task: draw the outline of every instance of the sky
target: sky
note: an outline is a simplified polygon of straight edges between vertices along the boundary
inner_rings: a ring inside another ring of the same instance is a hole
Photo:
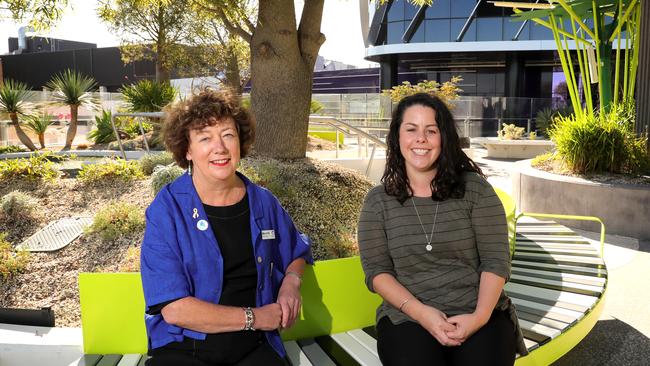
[[[360,67],[372,67],[378,65],[363,59],[365,52],[361,31],[359,16],[359,0],[326,0],[324,10],[321,31],[326,37],[326,42],[321,46],[320,55],[328,59],[342,62]],[[67,10],[66,14],[60,23],[48,33],[38,35],[76,41],[96,43],[98,47],[109,47],[118,45],[119,41],[97,17],[95,13],[96,1],[82,0],[71,0],[72,8]],[[20,25],[3,19],[0,23],[0,55],[8,52],[8,37],[17,37],[17,32]],[[299,12],[302,6],[303,0],[296,0],[296,11]]]

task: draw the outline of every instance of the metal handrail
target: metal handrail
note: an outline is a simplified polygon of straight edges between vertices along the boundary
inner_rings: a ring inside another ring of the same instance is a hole
[[[375,143],[371,152],[366,169],[366,176],[369,175],[377,146],[387,148],[387,144],[382,140],[370,134],[363,130],[337,118],[331,116],[309,115],[309,123],[315,122],[328,124],[336,129],[346,133],[354,132],[359,135]],[[336,135],[337,158],[338,156],[338,132]]]
[[[115,118],[123,116],[138,117],[157,118],[162,119],[167,115],[163,112],[134,112],[132,113],[118,113],[112,114],[111,118],[111,122],[112,128],[116,138],[121,152],[125,161],[127,158],[120,137],[115,124]],[[141,120],[137,120],[143,137],[143,139],[147,153],[149,153],[149,148],[148,143]]]

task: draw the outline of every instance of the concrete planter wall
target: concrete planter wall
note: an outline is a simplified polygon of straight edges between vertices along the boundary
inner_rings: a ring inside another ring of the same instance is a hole
[[[513,195],[518,209],[523,212],[566,214],[593,216],[601,218],[605,224],[607,233],[622,235],[642,239],[650,239],[650,185],[608,184],[591,182],[584,179],[553,174],[545,172],[532,168],[530,164],[531,160],[524,160],[514,164],[511,174],[513,186]],[[562,223],[570,226],[593,231],[600,230],[598,225],[594,223],[577,221],[567,221]]]
[[[520,159],[529,159],[534,157],[551,151],[555,148],[555,144],[549,140],[502,140],[489,138],[480,142],[487,150],[487,158]]]

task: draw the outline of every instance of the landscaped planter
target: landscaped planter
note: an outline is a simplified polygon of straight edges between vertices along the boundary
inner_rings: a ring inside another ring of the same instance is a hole
[[[519,210],[523,212],[566,214],[593,216],[599,217],[605,223],[607,233],[622,235],[642,239],[650,239],[650,185],[596,183],[581,178],[558,175],[538,170],[531,167],[531,160],[524,160],[515,163],[511,174],[513,186],[513,195]],[[595,223],[579,221],[567,221],[562,223],[570,226],[593,231],[599,230]]]
[[[521,159],[529,159],[534,157],[551,151],[555,148],[555,144],[549,140],[500,140],[496,138],[487,138],[480,142],[487,150],[487,158]]]

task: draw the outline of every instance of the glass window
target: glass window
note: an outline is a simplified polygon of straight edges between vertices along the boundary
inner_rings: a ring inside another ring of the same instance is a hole
[[[503,40],[512,40],[515,36],[521,27],[524,22],[513,22],[508,18],[504,18],[503,25],[504,29]],[[529,38],[530,21],[528,21],[517,39],[520,40],[528,40]]]
[[[426,9],[425,17],[428,19],[443,18],[450,18],[450,0],[437,0],[433,1],[432,5]]]
[[[484,73],[482,72],[477,74],[477,84],[476,91],[477,95],[484,95],[493,96],[496,92],[496,78],[494,73]]]
[[[476,0],[455,0],[451,2],[451,17],[455,18],[460,17],[468,18],[471,13],[476,3]]]
[[[400,21],[404,20],[404,5],[405,1],[392,1],[392,3],[388,12],[387,18],[387,22]]]
[[[500,72],[495,74],[495,95],[500,96],[504,96],[505,94],[505,74],[504,72]]]
[[[404,4],[405,8],[404,14],[405,16],[405,20],[412,20],[419,9],[420,7],[404,1],[405,5]],[[395,2],[395,0],[392,1]]]
[[[545,27],[540,25],[535,24],[531,26],[530,33],[530,39],[533,40],[551,40],[553,39],[553,35],[551,30]]]
[[[502,30],[503,22],[503,18],[477,18],[475,21],[477,25],[477,41],[499,41],[503,39],[503,34]]]
[[[396,22],[388,23],[387,32],[387,44],[395,44],[402,43],[402,38],[404,31],[404,22],[400,21]]]
[[[425,20],[425,42],[450,42],[450,19],[436,19],[434,20]]]
[[[482,1],[477,10],[477,16],[480,17],[499,17],[503,16],[503,9],[502,7],[498,7],[493,4],[490,2]]]
[[[420,43],[425,42],[425,23],[426,22],[422,21],[411,38],[410,43]]]
[[[451,19],[451,41],[455,41],[459,34],[462,28],[466,21],[465,19]],[[476,19],[473,19],[470,24],[462,40],[464,42],[469,42],[476,41]]]

